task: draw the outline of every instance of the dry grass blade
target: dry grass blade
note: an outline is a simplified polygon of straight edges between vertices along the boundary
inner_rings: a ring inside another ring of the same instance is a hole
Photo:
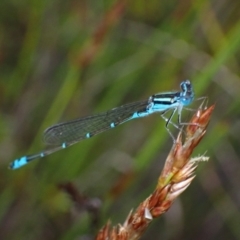
[[[91,40],[85,47],[81,52],[78,58],[78,61],[82,67],[87,67],[93,61],[100,49],[102,44],[104,43],[104,40],[111,27],[113,26],[120,20],[124,13],[125,9],[125,0],[117,0],[113,5],[99,24],[96,30],[93,35]]]
[[[152,220],[168,210],[176,197],[180,195],[190,184],[194,178],[194,171],[197,167],[199,162],[209,158],[202,156],[195,158],[190,158],[194,149],[199,143],[205,134],[214,106],[214,105],[205,110],[199,109],[192,118],[185,130],[185,141],[182,140],[182,133],[180,132],[177,139],[172,148],[168,156],[163,170],[158,180],[157,186],[155,190],[146,200],[141,203],[135,212],[131,212],[123,225],[119,225],[116,227],[110,228],[110,223],[107,223],[100,231],[96,239],[99,240],[132,240],[139,239],[145,231]]]

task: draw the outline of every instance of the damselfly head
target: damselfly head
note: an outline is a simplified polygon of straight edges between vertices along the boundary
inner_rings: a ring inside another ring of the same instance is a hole
[[[188,80],[183,81],[180,85],[181,89],[182,89],[181,96],[181,101],[183,105],[188,105],[192,102],[194,98],[194,94],[192,86],[190,81]]]
[[[193,91],[192,88],[191,82],[188,80],[184,80],[186,81],[181,82],[180,86],[183,92],[192,92]]]

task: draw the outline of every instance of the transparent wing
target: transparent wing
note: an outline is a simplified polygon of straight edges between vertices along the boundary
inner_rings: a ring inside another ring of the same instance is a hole
[[[148,100],[144,100],[146,101],[141,101],[124,105],[113,109],[106,112],[87,117],[81,118],[75,120],[57,124],[50,127],[45,130],[44,135],[44,142],[50,145],[60,145],[64,143],[70,144],[93,136],[114,127],[131,119],[134,112],[144,112],[148,104]]]

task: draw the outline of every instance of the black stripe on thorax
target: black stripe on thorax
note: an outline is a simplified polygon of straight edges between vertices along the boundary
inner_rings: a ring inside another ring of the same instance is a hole
[[[154,103],[155,104],[170,105],[177,102],[177,100],[180,95],[180,93],[178,92],[173,92],[171,93],[164,93],[156,94],[152,96],[152,100]]]

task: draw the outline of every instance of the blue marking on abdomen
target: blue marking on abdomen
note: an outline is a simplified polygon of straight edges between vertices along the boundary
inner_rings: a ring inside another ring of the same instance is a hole
[[[130,118],[132,119],[137,118],[144,117],[149,115],[149,112],[148,111],[144,111],[142,112],[137,112],[133,113],[132,117]]]
[[[19,159],[14,160],[10,166],[11,169],[15,169],[19,168],[28,163],[28,157],[26,156],[24,156]]]
[[[113,121],[110,125],[111,128],[114,128],[115,127],[115,123]]]
[[[86,135],[86,138],[90,138],[91,136],[90,132],[89,134],[88,132]]]
[[[67,146],[65,142],[63,143],[62,144],[62,148],[66,148]]]

